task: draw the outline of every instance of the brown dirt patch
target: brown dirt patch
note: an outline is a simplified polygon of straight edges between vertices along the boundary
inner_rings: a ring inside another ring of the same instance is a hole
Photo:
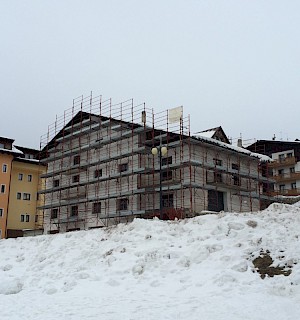
[[[281,275],[288,276],[291,274],[292,270],[286,270],[286,267],[278,267],[280,266],[274,267],[270,267],[273,262],[273,260],[270,255],[268,251],[266,252],[261,252],[260,256],[256,258],[253,260],[253,264],[258,272],[259,272],[262,279],[263,279],[268,275],[269,277],[273,277],[276,275]]]

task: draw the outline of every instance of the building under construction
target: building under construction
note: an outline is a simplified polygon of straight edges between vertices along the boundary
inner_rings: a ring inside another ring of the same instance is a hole
[[[105,101],[101,96],[95,97],[91,96],[74,100],[72,108],[65,111],[63,117],[57,117],[55,123],[49,126],[47,134],[41,138],[41,163],[48,165],[47,173],[43,174],[44,188],[40,193],[44,194],[45,204],[39,208],[43,214],[45,233],[52,233],[101,227],[131,220],[136,217],[169,219],[189,217],[208,211],[234,211],[238,212],[259,210],[264,196],[262,186],[267,184],[268,180],[260,171],[261,156],[247,150],[230,145],[222,132],[213,139],[205,134],[191,135],[189,116],[184,116],[182,107],[156,113],[144,104],[137,105],[131,100],[113,105],[111,99]]]

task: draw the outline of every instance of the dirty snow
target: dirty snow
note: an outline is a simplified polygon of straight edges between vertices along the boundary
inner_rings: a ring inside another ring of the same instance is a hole
[[[1,320],[28,319],[105,319],[109,320],[166,319],[212,320],[263,319],[282,320],[299,319],[300,309],[300,204],[292,205],[273,204],[266,211],[255,213],[222,213],[218,215],[207,215],[181,221],[136,220],[128,224],[121,224],[115,227],[53,235],[4,240],[0,240],[0,298]],[[268,250],[274,262],[274,267],[280,265],[293,272],[289,276],[281,275],[262,279],[251,262],[263,252]]]

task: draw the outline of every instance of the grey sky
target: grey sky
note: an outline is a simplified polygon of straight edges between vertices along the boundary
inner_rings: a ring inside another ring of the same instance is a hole
[[[71,106],[73,99],[81,95],[88,96],[92,90],[94,95],[102,94],[106,98],[112,98],[115,103],[132,98],[138,103],[146,102],[147,106],[159,111],[183,105],[185,114],[191,113],[191,128],[194,132],[221,125],[228,136],[236,138],[242,133],[243,138],[271,139],[274,133],[277,138],[293,140],[300,137],[299,127],[300,83],[300,1],[255,0],[249,1],[244,0],[168,1],[164,0],[138,1],[125,0],[115,1],[69,0],[29,1],[0,0],[0,33],[1,37],[0,58],[1,67],[0,74],[1,136],[14,138],[19,145],[38,148],[41,134],[46,133],[48,124],[54,122],[56,114],[61,115],[65,109]]]

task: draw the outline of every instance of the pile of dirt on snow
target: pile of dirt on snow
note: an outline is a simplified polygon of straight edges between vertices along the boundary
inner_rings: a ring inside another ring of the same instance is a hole
[[[274,261],[273,260],[270,255],[270,252],[267,250],[266,252],[262,251],[259,257],[255,258],[253,261],[253,263],[256,269],[260,274],[262,279],[263,279],[268,275],[269,277],[273,277],[276,275],[280,275],[289,276],[292,272],[292,270],[286,265],[282,267],[278,266],[277,267],[271,266]]]

